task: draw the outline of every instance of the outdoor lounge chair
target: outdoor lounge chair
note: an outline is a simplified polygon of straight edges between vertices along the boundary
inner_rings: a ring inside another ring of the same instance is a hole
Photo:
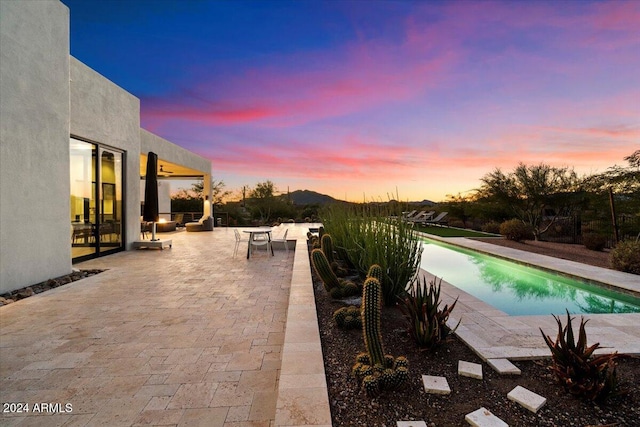
[[[417,210],[412,210],[414,211],[407,212],[403,212],[402,215],[402,219],[404,220],[408,220],[413,217],[417,214]]]
[[[441,212],[438,216],[432,219],[424,220],[425,221],[420,221],[420,224],[425,225],[447,225],[449,220],[443,219],[447,216],[448,212]]]
[[[422,211],[407,221],[413,223],[422,223],[431,219],[436,211],[432,211],[426,212],[427,211]]]

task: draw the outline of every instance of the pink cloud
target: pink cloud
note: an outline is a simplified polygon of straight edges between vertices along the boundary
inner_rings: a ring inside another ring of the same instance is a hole
[[[377,181],[408,178],[420,170],[422,157],[426,154],[422,149],[378,143],[374,140],[366,140],[361,137],[350,135],[340,140],[337,148],[325,146],[321,143],[277,144],[267,144],[259,146],[238,146],[231,149],[219,148],[211,155],[214,170],[241,172],[249,174],[276,174],[283,176],[312,179],[327,179],[345,177]]]

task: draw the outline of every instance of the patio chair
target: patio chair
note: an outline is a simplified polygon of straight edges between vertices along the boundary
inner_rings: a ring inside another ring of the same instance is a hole
[[[233,256],[234,257],[237,255],[238,249],[241,243],[246,242],[248,242],[248,239],[243,239],[241,234],[240,233],[237,229],[234,229],[235,239],[235,246]]]
[[[252,239],[250,242],[250,251],[252,256],[255,247],[259,247],[263,246],[266,248],[267,254],[271,251],[273,251],[271,244],[272,241],[268,233],[263,233],[255,233],[257,234],[251,233]]]
[[[287,237],[288,232],[288,228],[286,229],[285,230],[283,236],[280,238],[271,239],[271,244],[276,243],[283,243],[288,258],[289,253]]]

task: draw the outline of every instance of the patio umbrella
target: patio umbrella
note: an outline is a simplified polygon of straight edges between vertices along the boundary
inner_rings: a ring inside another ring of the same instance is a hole
[[[158,240],[155,235],[156,229],[156,223],[159,219],[158,195],[157,172],[157,154],[149,151],[147,158],[147,164],[145,182],[145,196],[144,205],[143,220],[152,222],[152,241]]]

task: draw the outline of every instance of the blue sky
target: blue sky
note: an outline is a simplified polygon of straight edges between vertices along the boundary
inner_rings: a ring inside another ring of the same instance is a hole
[[[281,190],[312,189],[345,200],[386,199],[390,193],[404,200],[443,200],[447,194],[465,193],[478,187],[480,177],[497,167],[508,171],[520,163],[575,167],[579,173],[603,172],[640,147],[640,9],[639,1],[371,1],[157,1],[64,0],[71,13],[71,54],[141,99],[141,127],[212,160],[214,179],[223,179],[231,191],[269,179]]]

